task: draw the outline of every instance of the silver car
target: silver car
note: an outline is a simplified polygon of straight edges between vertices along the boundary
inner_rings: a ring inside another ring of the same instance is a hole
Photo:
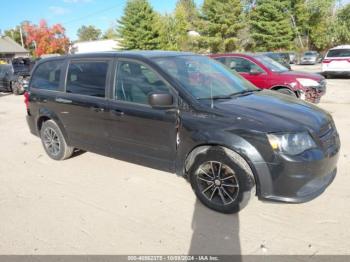
[[[321,62],[322,58],[320,54],[316,51],[306,51],[302,56],[300,62],[300,64],[305,65],[314,65]]]

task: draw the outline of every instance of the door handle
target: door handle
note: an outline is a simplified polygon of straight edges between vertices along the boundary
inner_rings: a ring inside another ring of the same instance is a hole
[[[62,98],[56,98],[55,101],[59,103],[63,103],[67,104],[72,103],[72,100],[70,100]]]
[[[124,112],[118,109],[113,109],[111,110],[114,115],[119,116],[123,116],[124,114]]]

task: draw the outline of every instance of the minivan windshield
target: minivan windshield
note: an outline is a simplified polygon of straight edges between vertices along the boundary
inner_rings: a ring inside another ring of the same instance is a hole
[[[289,71],[288,69],[279,63],[269,57],[268,57],[264,55],[258,55],[254,57],[257,60],[270,70],[274,72],[280,73],[278,72],[284,72]]]
[[[252,84],[236,73],[230,70],[220,63],[205,56],[193,55],[179,55],[181,56],[164,57],[152,58],[156,63],[171,76],[180,82],[183,87],[193,96],[197,99],[226,98],[242,93],[259,90]]]
[[[350,49],[333,49],[335,50],[330,50],[327,55],[327,57],[350,57]]]

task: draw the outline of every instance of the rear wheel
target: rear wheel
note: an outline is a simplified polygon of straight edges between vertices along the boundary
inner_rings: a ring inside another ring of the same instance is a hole
[[[219,147],[212,147],[207,150],[196,157],[194,162],[189,171],[189,176],[192,187],[199,200],[206,206],[214,210],[224,213],[235,213],[242,209],[247,203],[250,197],[252,188],[255,184],[253,178],[242,168],[240,164],[231,157],[227,155],[223,149]]]
[[[55,160],[63,160],[69,158],[73,153],[74,148],[67,145],[66,141],[60,129],[56,123],[52,120],[48,120],[43,123],[41,130],[41,138],[43,146],[46,152],[49,156],[50,157]]]

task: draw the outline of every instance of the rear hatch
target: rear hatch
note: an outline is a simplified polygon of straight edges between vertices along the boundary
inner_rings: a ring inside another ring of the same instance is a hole
[[[350,48],[348,49],[330,49],[325,58],[322,62],[323,67],[323,71],[350,71]]]

